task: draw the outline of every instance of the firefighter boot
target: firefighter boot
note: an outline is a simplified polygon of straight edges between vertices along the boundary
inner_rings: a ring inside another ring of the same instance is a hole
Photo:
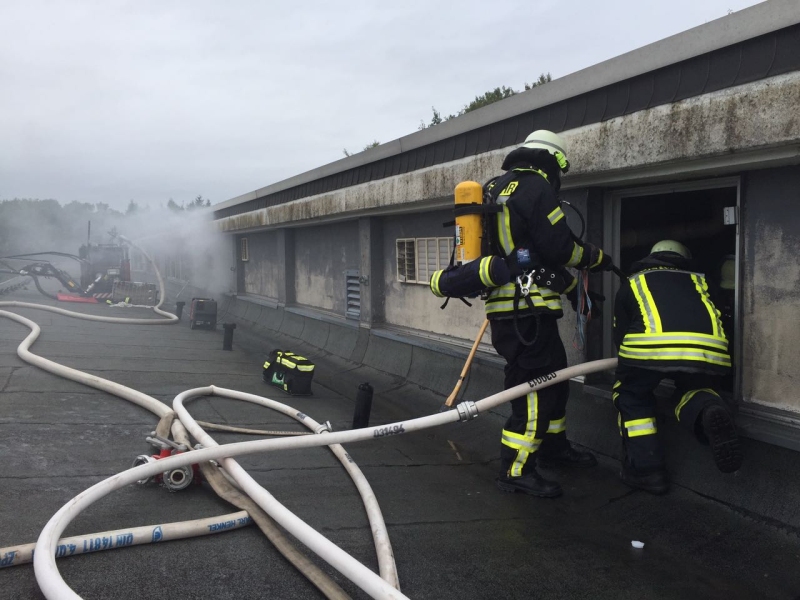
[[[644,474],[637,473],[628,467],[623,466],[620,476],[623,483],[633,488],[641,489],[650,493],[658,495],[665,494],[669,489],[669,480],[668,473],[664,470],[651,471],[651,472]]]
[[[508,492],[520,492],[539,497],[550,498],[554,498],[562,495],[562,488],[558,483],[544,479],[535,469],[530,469],[530,471],[519,477],[510,477],[506,472],[496,479],[496,485],[500,490]]]
[[[582,468],[589,468],[597,465],[597,461],[595,457],[592,453],[585,451],[580,451],[569,445],[558,451],[548,451],[544,448],[538,452],[537,465],[543,468],[565,467]]]
[[[708,439],[716,466],[723,473],[735,472],[740,468],[743,458],[740,442],[732,417],[726,408],[718,404],[713,404],[703,409],[702,418],[703,432]]]
[[[566,436],[566,432],[563,431],[555,434],[548,433],[545,437],[537,454],[537,464],[543,468],[565,467],[574,468],[589,468],[597,465],[597,461],[594,455],[589,452],[584,451],[580,451],[574,448]]]

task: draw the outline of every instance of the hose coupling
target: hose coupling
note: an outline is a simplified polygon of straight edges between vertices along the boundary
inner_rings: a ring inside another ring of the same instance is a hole
[[[131,467],[136,467],[145,464],[151,463],[157,460],[155,458],[149,455],[138,455],[134,460]],[[153,477],[149,477],[144,479],[138,480],[137,483],[143,485],[148,483],[153,480]]]
[[[183,490],[191,484],[193,480],[193,471],[191,466],[184,466],[169,471],[165,471],[162,475],[162,481],[164,486],[171,492]]]
[[[479,412],[475,403],[471,401],[466,401],[459,403],[456,407],[459,415],[459,419],[462,423],[468,421],[478,417]]]
[[[326,421],[318,427],[315,431],[316,434],[320,434],[326,432],[332,432],[332,426],[330,422],[331,421]]]

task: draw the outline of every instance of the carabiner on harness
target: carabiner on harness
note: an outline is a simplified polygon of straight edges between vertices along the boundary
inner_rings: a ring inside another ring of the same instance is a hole
[[[518,276],[516,280],[516,283],[520,290],[520,295],[524,298],[528,296],[531,288],[534,284],[534,279],[532,274],[528,272],[524,272],[524,273]]]

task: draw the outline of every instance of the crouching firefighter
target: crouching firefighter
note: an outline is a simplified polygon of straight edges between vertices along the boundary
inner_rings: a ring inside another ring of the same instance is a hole
[[[614,340],[619,349],[619,361],[612,397],[619,414],[619,424],[623,447],[622,481],[629,486],[657,494],[668,492],[669,482],[662,449],[657,436],[654,390],[663,378],[672,378],[676,387],[675,418],[702,442],[710,444],[714,460],[720,472],[738,471],[742,461],[742,452],[732,417],[714,387],[714,376],[726,375],[731,367],[728,344],[719,313],[711,300],[704,275],[691,271],[691,253],[682,243],[665,239],[655,245],[648,256],[633,265],[633,273],[619,291],[615,303]]]
[[[564,140],[550,131],[538,130],[530,134],[522,145],[507,155],[501,167],[506,172],[485,186],[499,209],[496,213],[496,253],[505,258],[510,270],[510,282],[491,290],[485,303],[486,317],[490,320],[492,346],[506,360],[504,389],[535,379],[567,366],[566,352],[556,322],[563,314],[560,294],[565,293],[575,303],[577,280],[564,266],[595,271],[613,268],[611,258],[600,249],[582,241],[572,234],[557,197],[563,173],[569,168]],[[592,467],[596,465],[595,456],[572,447],[566,436],[566,405],[569,393],[569,382],[562,382],[511,401],[512,412],[503,429],[501,439],[501,471],[496,483],[501,490],[543,497],[558,497],[562,491],[560,485],[541,476],[536,469],[537,455],[540,466]]]

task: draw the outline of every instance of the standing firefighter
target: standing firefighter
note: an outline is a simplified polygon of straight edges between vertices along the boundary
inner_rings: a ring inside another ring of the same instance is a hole
[[[662,449],[658,441],[653,391],[664,377],[673,379],[680,399],[675,409],[677,420],[693,432],[701,442],[709,442],[717,468],[723,472],[737,471],[742,461],[742,454],[732,417],[713,386],[713,376],[726,375],[731,367],[727,341],[719,313],[710,298],[704,275],[691,272],[691,253],[682,243],[666,240],[656,244],[647,257],[632,266],[634,273],[622,287],[616,297],[614,335],[619,351],[619,361],[612,399],[619,412],[619,423],[624,455],[621,479],[627,485],[657,494],[668,492],[669,482]]]
[[[597,271],[612,268],[611,259],[599,249],[578,239],[569,228],[556,195],[560,187],[561,174],[568,171],[565,142],[551,131],[539,130],[529,135],[522,146],[509,153],[501,168],[507,172],[490,184],[489,192],[503,209],[497,213],[496,253],[504,257],[509,265],[512,282],[492,289],[486,302],[486,314],[491,323],[492,345],[505,360],[505,390],[567,366],[566,353],[558,331],[557,320],[563,316],[560,293],[576,296],[577,280],[562,267],[589,268]],[[592,454],[575,450],[566,438],[565,409],[569,392],[569,382],[564,382],[526,395],[512,401],[512,414],[502,431],[501,472],[496,484],[504,491],[521,492],[543,497],[556,497],[562,493],[558,483],[544,479],[536,470],[536,455],[540,455],[542,462],[579,467],[593,467],[597,461]],[[538,265],[562,273],[563,285],[539,286],[525,274]]]

